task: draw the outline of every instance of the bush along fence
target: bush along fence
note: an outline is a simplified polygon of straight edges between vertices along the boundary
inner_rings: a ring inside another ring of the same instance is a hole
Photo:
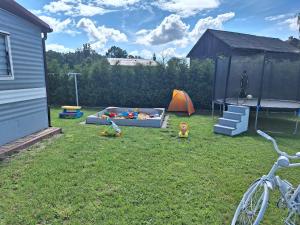
[[[67,75],[68,71],[79,72],[78,81],[79,101],[81,106],[90,106],[94,107],[105,106],[146,107],[167,107],[172,97],[172,93],[173,89],[178,89],[185,90],[190,96],[196,109],[210,108],[212,96],[212,80],[214,72],[214,67],[213,62],[209,60],[201,61],[192,61],[190,68],[183,61],[176,59],[171,59],[166,66],[162,65],[154,67],[141,65],[132,67],[116,66],[109,65],[106,59],[102,58],[92,62],[88,61],[76,66],[71,70],[67,65],[59,66],[54,62],[48,62],[48,74],[47,78],[49,87],[49,101],[51,105],[74,105],[75,101],[74,78]]]

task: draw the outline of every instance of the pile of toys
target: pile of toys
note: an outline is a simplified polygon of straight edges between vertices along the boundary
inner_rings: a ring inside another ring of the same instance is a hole
[[[143,112],[139,112],[139,110],[136,110],[132,112],[123,112],[119,113],[113,112],[107,112],[101,115],[98,115],[102,118],[101,119],[113,118],[114,119],[131,119],[146,120],[152,118],[159,117],[159,114],[148,114]]]

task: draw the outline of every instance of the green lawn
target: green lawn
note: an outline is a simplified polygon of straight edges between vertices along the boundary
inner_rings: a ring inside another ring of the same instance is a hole
[[[252,133],[233,138],[214,134],[211,129],[214,123],[209,115],[195,115],[189,118],[170,115],[170,129],[154,129],[123,127],[124,136],[120,138],[106,138],[98,135],[104,127],[78,124],[81,120],[63,120],[57,119],[58,110],[52,110],[53,126],[63,127],[64,135],[41,143],[0,163],[0,224],[18,225],[33,224],[102,224],[180,224],[229,225],[236,206],[250,183],[269,170],[276,158],[271,145],[261,138]],[[275,208],[277,192],[273,192],[271,200],[271,204],[263,224],[274,225],[281,224],[286,212]],[[295,136],[289,135],[283,136],[276,135],[281,148],[300,149],[299,135]],[[190,142],[177,140],[178,125],[182,120],[190,124]],[[299,169],[285,170],[279,174],[288,178],[295,184],[300,184]],[[94,111],[85,111],[85,115],[94,113]]]

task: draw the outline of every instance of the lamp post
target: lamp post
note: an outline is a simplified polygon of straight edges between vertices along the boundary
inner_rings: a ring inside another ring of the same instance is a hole
[[[76,73],[70,72],[69,71],[68,76],[74,76],[75,85],[76,99],[76,103],[78,107],[79,105],[78,93],[77,80],[77,75],[82,75],[80,73]]]

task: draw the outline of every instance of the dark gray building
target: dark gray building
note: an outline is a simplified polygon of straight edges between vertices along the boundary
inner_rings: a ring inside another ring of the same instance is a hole
[[[13,0],[1,0],[0,3],[0,145],[4,144],[17,139],[46,128],[49,126],[45,75],[46,66],[45,63],[45,41],[48,33],[52,31],[48,25]]]
[[[225,55],[223,56],[238,55],[252,53],[270,52],[291,53],[300,53],[299,49],[277,38],[273,38],[232,32],[216,30],[208,29],[201,37],[195,45],[188,54],[187,57],[194,59],[204,59],[209,58],[214,59],[218,56]]]

